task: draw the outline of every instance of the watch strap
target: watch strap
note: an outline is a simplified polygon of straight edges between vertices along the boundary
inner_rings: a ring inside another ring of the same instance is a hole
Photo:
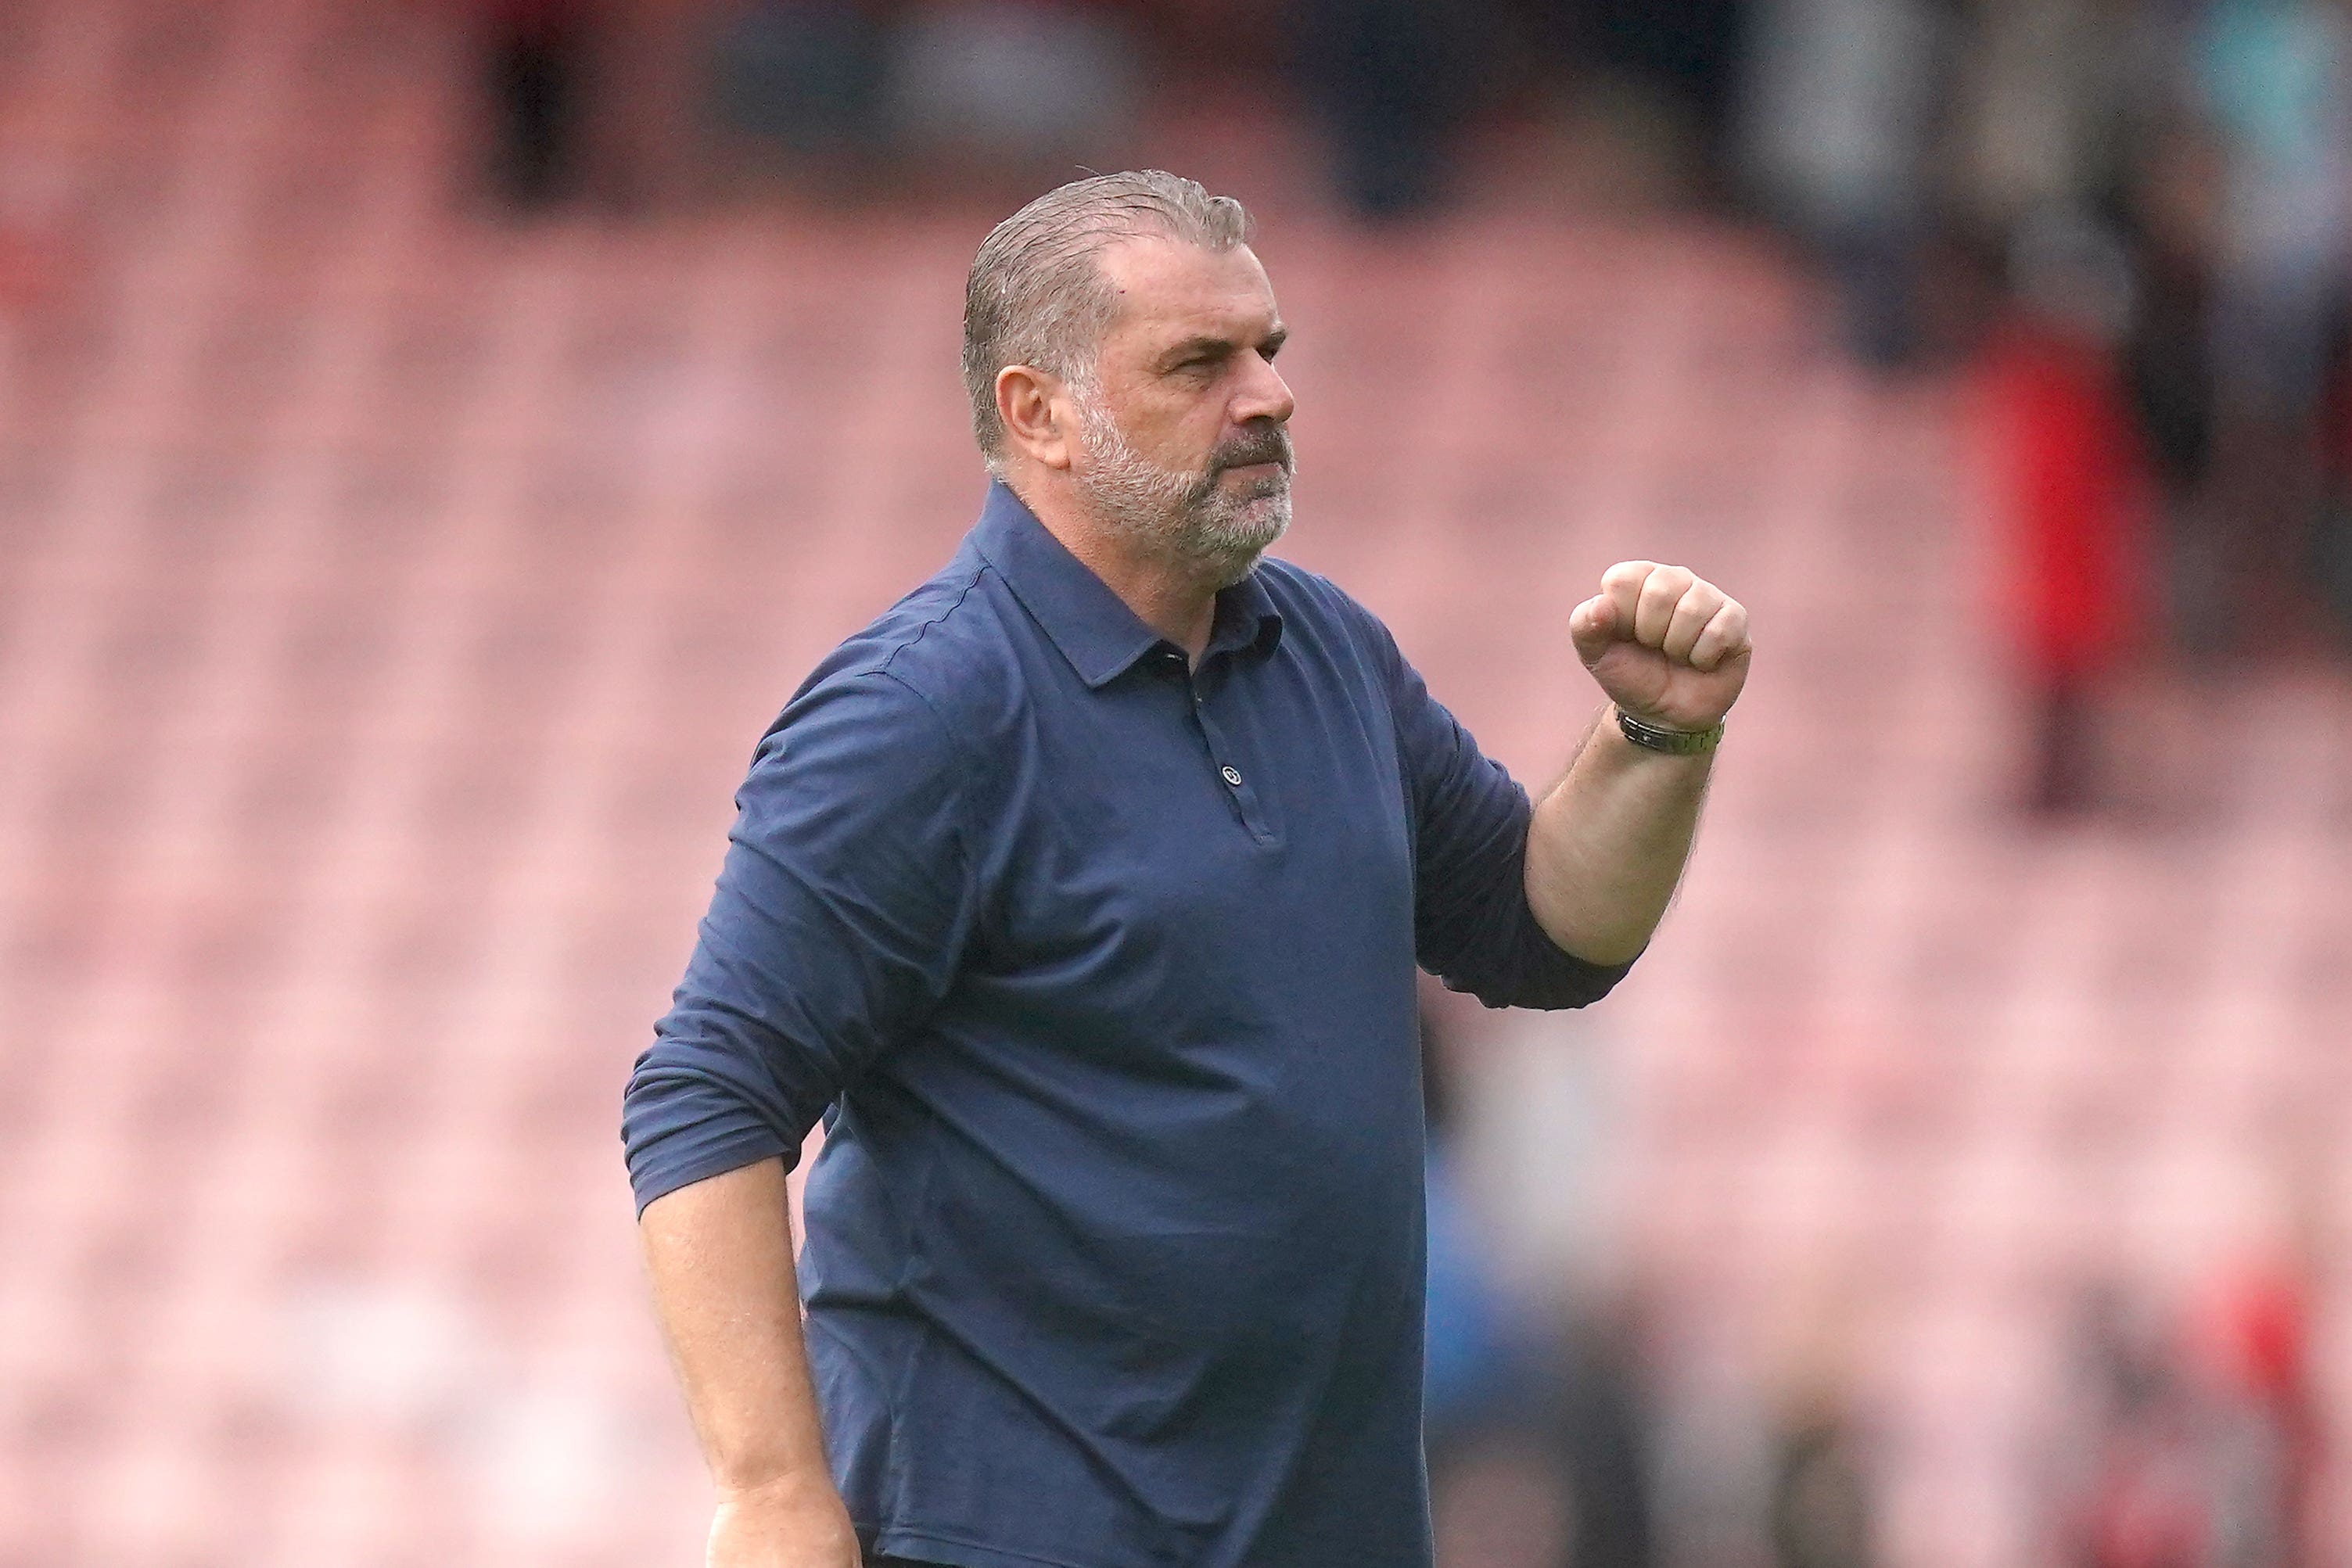
[[[1703,731],[1686,731],[1658,727],[1635,718],[1618,707],[1616,714],[1618,727],[1628,741],[1644,748],[1670,755],[1685,756],[1703,755],[1716,750],[1724,734],[1725,727],[1721,721]]]

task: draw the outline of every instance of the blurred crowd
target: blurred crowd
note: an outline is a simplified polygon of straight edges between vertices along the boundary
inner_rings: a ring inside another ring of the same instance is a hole
[[[1861,1278],[1815,1281],[1769,1307],[1727,1362],[1707,1326],[1681,1321],[1649,1297],[1610,1225],[1602,1182],[1621,1128],[1610,1085],[1608,1044],[1584,1019],[1487,1018],[1433,993],[1423,1026],[1431,1126],[1427,1428],[1441,1564],[1468,1568],[1864,1568],[1901,1559],[1886,1531],[1888,1462],[1905,1440],[1881,1420],[1888,1350]],[[2039,1397],[2045,1423],[2000,1460],[2002,1488],[2034,1500],[2028,1536],[2003,1558],[2025,1568],[2326,1568],[2322,1499],[2329,1456],[2313,1343],[2320,1228],[2315,1191],[2284,1196],[2273,1244],[2236,1254],[2165,1290],[2095,1276],[2059,1284],[2069,1322]]]
[[[2071,878],[2070,848],[2174,841],[2106,828],[2133,801],[2136,681],[2192,715],[2228,706],[2247,676],[2344,658],[2352,610],[2352,0],[441,0],[419,32],[426,98],[468,102],[457,173],[495,220],[529,224],[791,191],[793,204],[967,197],[971,231],[1074,171],[1180,156],[1229,112],[1234,140],[1283,135],[1335,218],[1378,237],[1553,178],[1620,218],[1663,212],[1801,256],[1818,282],[1818,340],[1888,404],[1959,409],[1984,492],[1947,507],[1886,507],[1891,528],[1988,523],[1986,641],[2011,674],[2026,845],[2054,818],[2101,818],[2050,857]],[[1492,1016],[1430,996],[1430,1460],[1444,1568],[1864,1568],[1920,1558],[1895,1487],[1948,1456],[1900,1450],[1900,1358],[1862,1282],[1799,1281],[1746,1343],[1720,1348],[1671,1281],[1641,1281],[1610,1229],[1628,1118],[1613,1104],[1609,1018]],[[2033,1568],[2334,1568],[2346,1495],[2314,1365],[2338,1365],[2323,1149],[2307,1177],[2283,1177],[2270,1247],[2184,1262],[2182,1278],[2008,1279],[2054,1346],[2024,1397],[2047,1421],[1999,1459],[2004,1496],[2037,1501],[2030,1539],[1969,1557]],[[16,323],[82,296],[113,308],[119,260],[82,236],[82,208],[147,203],[165,181],[87,174],[26,138],[0,157],[0,359]],[[2215,1052],[2281,1027],[2244,956],[2273,946],[2333,984],[2344,922],[2302,926],[2306,949],[2224,923],[2281,918],[2329,874],[2318,860],[2305,887],[2170,931],[2234,986],[2179,1025]],[[271,315],[197,315],[156,249],[166,306],[243,352],[304,340]],[[2099,985],[2149,991],[2148,1012],[2204,991],[2127,976],[2066,993],[2107,1028]],[[2199,863],[2127,886],[2188,904],[2226,879]],[[151,344],[135,319],[86,332],[90,365]],[[2304,841],[2280,833],[2238,867],[2263,892]],[[18,456],[81,463],[44,424],[26,423]],[[87,923],[86,869],[75,862],[56,919]],[[2158,1074],[2168,1041],[2129,1039],[2128,1074]],[[562,1405],[548,1422],[563,1454],[596,1441]],[[125,597],[125,625],[159,625],[170,600]],[[190,243],[133,224],[125,254]],[[414,1153],[472,1147],[421,1121]],[[2279,1096],[2339,1082],[2275,1069]],[[75,331],[50,330],[48,354],[80,368]],[[2083,1030],[2036,1051],[2111,1051]],[[2329,1021],[2306,1042],[2333,1061],[2344,1032]]]
[[[2026,718],[2020,803],[2060,816],[2116,805],[2116,690],[2152,670],[2175,683],[2338,649],[2352,633],[2352,5],[2326,0],[1312,0],[1256,8],[1228,0],[730,0],[687,8],[667,55],[646,50],[645,8],[613,0],[490,0],[481,27],[486,187],[520,214],[637,193],[610,128],[641,69],[667,82],[655,110],[698,164],[852,198],[992,180],[1024,195],[1083,166],[1122,167],[1150,117],[1176,99],[1274,105],[1314,139],[1334,206],[1371,225],[1408,223],[1464,197],[1483,125],[1603,127],[1612,156],[1648,173],[1651,199],[1769,228],[1812,258],[1832,301],[1829,334],[1865,373],[1965,388],[1998,528],[1995,595]],[[1604,1161],[1560,1128],[1600,1125],[1590,1083],[1565,1082],[1518,1142],[1458,1103],[1444,1019],[1433,1015],[1429,1402],[1432,1464],[1448,1561],[1500,1568],[1863,1568],[1885,1559],[1860,1328],[1828,1309],[1740,1415],[1664,1379],[1659,1325],[1572,1218],[1606,1207],[1573,1184]],[[2312,1260],[2291,1248],[2210,1279],[2202,1299],[2162,1303],[2087,1281],[2047,1457],[2021,1459],[2047,1504],[2038,1559],[2066,1568],[2307,1568],[2324,1445],[2308,1363]],[[1516,1219],[1478,1160],[1537,1187]],[[1572,1081],[1588,1056],[1549,1046],[1537,1054]]]
[[[2038,713],[2030,803],[2057,812],[2104,803],[2116,788],[2100,770],[2100,687],[2159,652],[2195,672],[2340,648],[2352,623],[2352,405],[2346,402],[2346,271],[2352,228],[2352,14],[2331,0],[2216,0],[2205,5],[2021,4],[1992,7],[1955,75],[1953,193],[1936,222],[1999,285],[1982,337],[1995,483],[2007,518],[2016,642]],[[1903,341],[1903,314],[1867,280],[1916,267],[1918,221],[1883,194],[1849,298],[1857,337],[1890,358]]]
[[[2088,1291],[2080,1305],[2074,1368],[2074,1420],[2052,1454],[2053,1533],[2069,1562],[2088,1568],[2201,1568],[2209,1563],[2305,1567],[2329,1560],[2316,1544],[2315,1511],[2322,1471],[2321,1433],[2310,1374],[2308,1280],[2299,1268],[2272,1263],[2245,1266],[2220,1274],[2192,1310],[2169,1321],[2142,1301],[2111,1287]]]
[[[1859,362],[1888,374],[1969,364],[1980,371],[1986,466],[2004,525],[2000,599],[2029,716],[2022,802],[2060,815],[2116,804],[2118,768],[2104,741],[2117,676],[2159,659],[2200,670],[2340,647],[2352,632],[2352,401],[2346,398],[2346,282],[2352,256],[2352,13],[2336,0],[1311,0],[1255,8],[1227,0],[482,0],[489,185],[520,210],[645,186],[649,141],[709,172],[767,172],[848,196],[984,185],[1023,194],[1080,166],[1119,167],[1149,116],[1174,102],[1272,105],[1315,135],[1336,204],[1374,224],[1442,209],[1463,185],[1479,127],[1603,126],[1607,161],[1652,172],[1651,194],[1769,225],[1810,253],[1835,291],[1837,334]]]

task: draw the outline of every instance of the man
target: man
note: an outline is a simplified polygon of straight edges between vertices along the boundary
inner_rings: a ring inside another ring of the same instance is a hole
[[[713,1568],[842,1568],[898,1560],[984,1568],[1426,1568],[1431,1553],[1420,1415],[1423,1239],[1414,963],[1494,1005],[1576,1007],[1603,995],[1648,940],[1685,861],[1716,740],[1749,664],[1745,610],[1685,570],[1631,562],[1569,617],[1574,644],[1615,706],[1539,807],[1476,750],[1368,612],[1316,576],[1262,556],[1289,521],[1291,394],[1273,365],[1286,332],[1237,204],[1160,172],[1085,179],[1036,200],[988,237],[968,279],[964,362],[977,436],[996,483],[956,559],[819,667],[761,743],[698,950],[626,1097],[625,1135],[655,1295],[720,1499],[709,1549]],[[809,1180],[799,1279],[787,1230],[784,1170],[821,1113],[830,1132]]]

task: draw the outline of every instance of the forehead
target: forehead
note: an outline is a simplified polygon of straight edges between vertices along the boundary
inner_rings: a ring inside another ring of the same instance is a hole
[[[1118,308],[1110,336],[1171,340],[1203,333],[1222,336],[1263,331],[1279,316],[1270,282],[1255,254],[1245,245],[1220,251],[1155,235],[1120,241],[1102,252],[1097,261],[1103,275],[1118,296]]]

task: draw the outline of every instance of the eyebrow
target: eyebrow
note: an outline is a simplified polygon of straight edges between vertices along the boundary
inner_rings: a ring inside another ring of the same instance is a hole
[[[1164,352],[1157,361],[1161,369],[1172,369],[1198,356],[1228,357],[1242,346],[1236,340],[1213,335],[1202,334],[1182,340]],[[1286,325],[1277,323],[1259,341],[1258,347],[1270,357],[1282,347],[1290,333]]]

